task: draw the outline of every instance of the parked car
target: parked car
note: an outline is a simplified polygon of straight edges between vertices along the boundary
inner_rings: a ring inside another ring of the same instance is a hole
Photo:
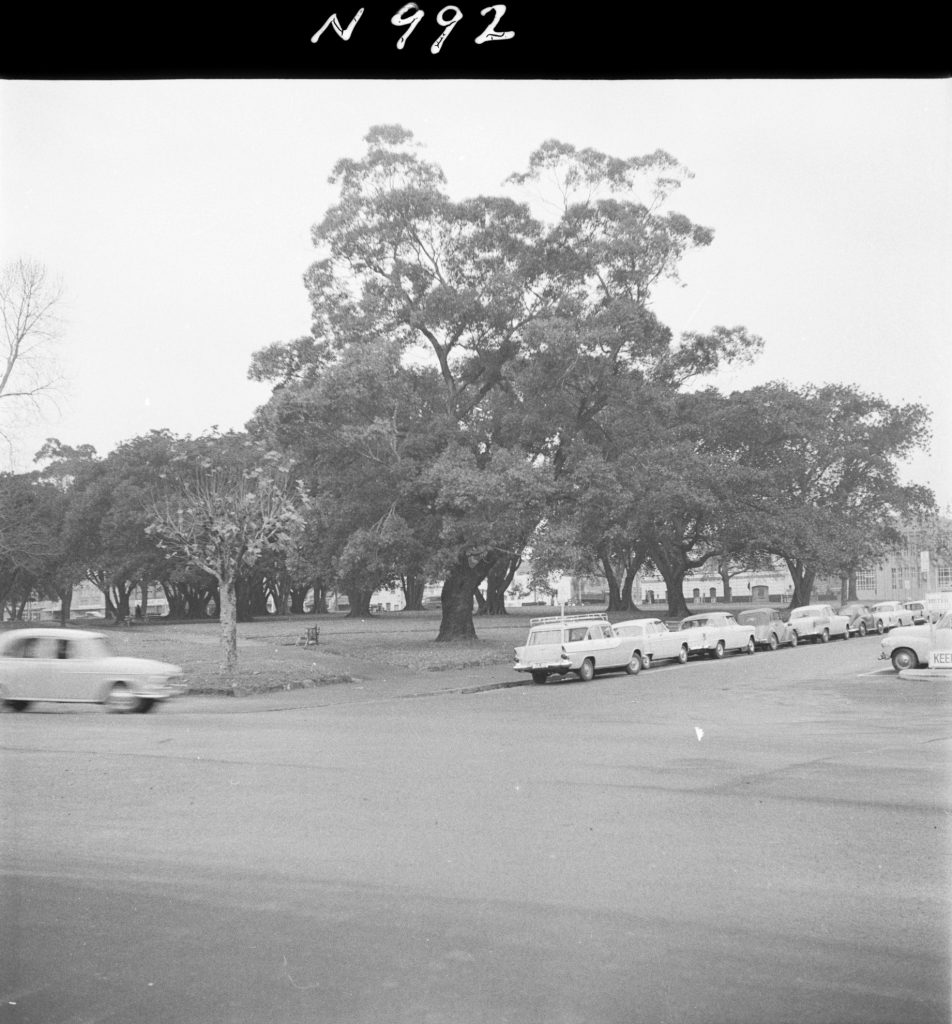
[[[175,665],[153,660],[111,655],[104,634],[77,629],[43,628],[24,628],[11,631],[0,638],[0,699],[9,707],[21,712],[33,702],[96,703],[118,712],[148,712],[156,702],[186,693],[187,687],[182,669]]]
[[[848,640],[852,632],[849,619],[845,616],[835,613],[830,605],[826,604],[800,606],[792,610],[788,622],[800,642],[809,639],[813,641],[826,643],[834,636],[841,636]]]
[[[748,625],[740,625],[732,614],[724,612],[713,612],[693,615],[682,620],[678,631],[682,639],[686,640],[691,654],[700,653],[707,653],[716,658],[722,658],[727,651],[734,650],[753,654],[756,650],[756,642],[753,630]]]
[[[795,632],[783,618],[778,609],[771,607],[746,609],[736,614],[737,623],[753,630],[756,646],[774,650],[784,644],[797,645],[798,639]]]
[[[574,671],[584,681],[591,680],[596,672],[624,670],[635,675],[641,670],[643,663],[635,638],[617,636],[604,613],[586,615],[541,617],[530,619],[530,631],[525,645],[514,649],[515,671],[531,673],[534,682],[543,684],[550,675],[562,676]]]
[[[903,607],[912,613],[913,617],[913,625],[928,624],[931,620],[929,609],[923,601],[908,601],[903,603]]]
[[[644,668],[649,668],[654,661],[675,659],[683,664],[688,660],[689,652],[688,644],[678,631],[669,630],[665,623],[655,617],[615,623],[613,628],[616,635],[623,637],[630,637],[636,641],[636,653],[640,654]]]
[[[894,630],[882,638],[880,659],[889,659],[896,671],[926,666],[929,662],[930,654],[937,651],[952,652],[952,611],[945,614],[937,623],[912,626]]]
[[[877,630],[877,621],[869,605],[857,602],[853,602],[842,606],[837,614],[847,617],[850,621],[850,632],[864,637],[868,632]],[[881,627],[878,632],[884,632]]]
[[[876,621],[876,627],[878,632],[905,625],[913,625],[913,615],[900,601],[887,601],[874,604],[871,609],[873,615]]]

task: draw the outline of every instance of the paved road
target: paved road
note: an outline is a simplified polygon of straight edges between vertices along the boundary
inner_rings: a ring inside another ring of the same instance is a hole
[[[0,766],[3,796],[0,1020],[29,1024],[593,1024],[753,1022],[948,1022],[950,1018],[949,751],[952,693],[946,683],[908,683],[876,668],[876,638],[812,647],[569,683],[457,692],[508,678],[506,672],[428,678],[239,701],[188,698],[151,716],[109,716],[96,709],[57,708],[0,717]]]

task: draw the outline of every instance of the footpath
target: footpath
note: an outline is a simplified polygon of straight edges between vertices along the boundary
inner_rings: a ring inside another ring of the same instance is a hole
[[[166,702],[160,713],[167,714],[220,713],[225,714],[275,712],[349,704],[420,698],[437,695],[454,694],[464,695],[518,686],[532,685],[530,677],[515,673],[509,665],[481,666],[442,670],[418,670],[326,654],[321,654],[321,674],[341,679],[303,688],[274,690],[237,696],[222,694],[192,693]]]

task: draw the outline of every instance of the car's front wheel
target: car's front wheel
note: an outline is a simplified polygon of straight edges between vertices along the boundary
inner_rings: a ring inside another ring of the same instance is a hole
[[[860,637],[866,636],[867,631],[867,627],[865,621],[860,621],[860,622],[857,628],[857,632]]]
[[[725,653],[725,646],[723,641],[718,641],[715,647],[712,652],[713,657],[716,659],[720,659],[724,657]]]
[[[898,648],[891,654],[891,661],[895,670],[899,671],[916,668],[918,667],[918,658],[915,652],[908,648]]]
[[[579,669],[578,674],[582,681],[591,681],[594,676],[594,662],[590,659],[585,659]]]
[[[108,710],[115,713],[127,713],[137,710],[140,702],[139,698],[133,694],[124,683],[116,683],[111,688],[105,702]]]
[[[745,648],[745,652],[749,655],[753,655],[756,651],[756,645],[754,637],[749,637],[748,641]]]
[[[878,634],[883,634],[885,631],[885,625],[883,620],[878,620],[876,624],[876,630]]]
[[[779,639],[775,633],[771,633],[768,642],[768,646],[771,651],[776,651],[779,646]]]
[[[685,643],[679,650],[677,657],[678,662],[683,665],[689,660],[689,650],[687,645]]]
[[[630,661],[625,667],[626,674],[635,675],[641,671],[644,663],[641,654],[636,651],[632,653]]]
[[[799,642],[799,636],[796,631],[792,631],[790,638],[790,643],[791,647],[797,647]]]
[[[819,637],[819,641],[822,643],[828,643],[830,639],[830,632],[828,628],[825,628],[822,632]]]

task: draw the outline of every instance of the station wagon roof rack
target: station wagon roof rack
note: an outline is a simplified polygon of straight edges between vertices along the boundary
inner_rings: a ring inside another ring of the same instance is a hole
[[[603,613],[590,613],[590,614],[563,616],[553,616],[534,618],[530,618],[530,627],[545,624],[551,624],[565,622],[567,623],[584,621],[588,622],[595,621],[607,621],[607,614]]]

